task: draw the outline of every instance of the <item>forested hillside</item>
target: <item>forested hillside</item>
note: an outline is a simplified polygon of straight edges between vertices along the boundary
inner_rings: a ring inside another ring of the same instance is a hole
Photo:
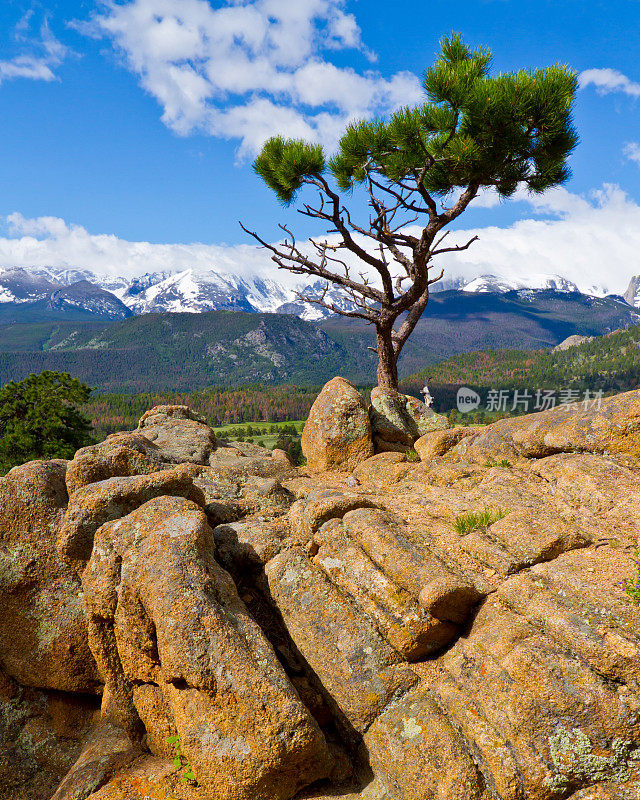
[[[218,311],[199,314],[149,314],[106,325],[92,323],[66,324],[15,325],[0,329],[0,384],[48,369],[70,373],[84,382],[103,391],[189,391],[211,386],[235,386],[250,383],[276,384],[281,383],[320,384],[343,371],[353,378],[365,377],[360,369],[358,357],[314,325],[289,315]]]
[[[195,391],[211,386],[270,384],[320,385],[338,373],[361,384],[375,380],[374,330],[356,320],[336,317],[315,324],[291,315],[217,311],[213,312],[148,314],[119,321],[45,321],[29,324],[0,325],[0,385],[46,369],[68,372],[102,392]],[[553,346],[571,334],[596,335],[640,322],[637,310],[613,298],[593,298],[574,292],[548,290],[497,293],[444,292],[434,295],[404,350],[400,362],[400,374],[404,377],[459,353],[505,347],[532,350]]]
[[[462,385],[481,390],[494,389],[561,390],[571,388],[579,390],[601,391],[605,394],[635,389],[640,385],[640,325],[592,339],[564,350],[547,349],[538,351],[508,350],[493,350],[467,353],[453,357],[425,369],[404,381],[403,386],[408,390],[416,391],[424,384],[425,378],[432,377],[431,385],[438,400],[449,408],[455,405],[455,391]]]

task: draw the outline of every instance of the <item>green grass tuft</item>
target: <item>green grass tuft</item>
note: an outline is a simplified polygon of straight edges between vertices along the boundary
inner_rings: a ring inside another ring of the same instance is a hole
[[[511,463],[506,459],[502,459],[498,461],[491,459],[487,459],[484,466],[488,468],[497,466],[507,468],[511,467]]]
[[[626,582],[625,591],[635,604],[640,607],[640,553],[637,547],[634,552],[635,557],[633,561],[636,568],[636,576],[632,579],[630,579]]]
[[[459,536],[464,536],[476,530],[484,529],[506,516],[507,511],[500,509],[494,511],[486,508],[482,511],[478,512],[472,512],[456,515],[454,522],[454,529]]]

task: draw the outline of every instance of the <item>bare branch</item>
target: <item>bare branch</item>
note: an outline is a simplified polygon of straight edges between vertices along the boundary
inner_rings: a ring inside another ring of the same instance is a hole
[[[469,240],[465,245],[460,246],[456,246],[434,250],[430,252],[431,257],[444,253],[451,252],[457,252],[465,250],[469,248],[469,247],[474,241],[479,240],[479,237],[476,235]]]
[[[295,241],[290,231],[284,226],[280,226],[292,239],[291,244],[285,241],[284,246],[288,251],[280,249],[262,239],[256,232],[248,230],[240,221],[241,228],[267,249],[273,253],[272,260],[281,268],[286,269],[297,274],[306,274],[319,277],[341,286],[350,288],[375,302],[381,303],[385,301],[385,295],[371,286],[367,286],[358,283],[345,276],[340,275],[314,262],[302,254],[295,246]]]
[[[306,295],[296,291],[295,294],[302,302],[310,303],[321,307],[331,311],[336,314],[349,317],[362,319],[368,322],[374,322],[375,318],[375,314],[355,311],[348,311],[339,308],[331,303],[327,303],[323,300]]]

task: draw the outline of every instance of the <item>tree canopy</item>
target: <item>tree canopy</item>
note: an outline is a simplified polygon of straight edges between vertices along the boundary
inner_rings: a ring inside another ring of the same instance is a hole
[[[5,471],[16,465],[36,459],[71,458],[77,449],[92,443],[90,422],[76,407],[88,401],[92,389],[66,373],[44,371],[39,374],[31,374],[20,382],[10,382],[0,389],[0,470]]]
[[[377,328],[378,384],[397,388],[397,358],[427,305],[431,285],[442,277],[442,272],[433,278],[428,272],[439,254],[467,249],[475,241],[444,247],[445,228],[462,213],[482,189],[492,189],[502,198],[511,196],[520,186],[538,194],[567,180],[570,174],[566,159],[579,141],[572,123],[572,110],[577,84],[576,73],[562,65],[490,75],[491,53],[485,48],[470,49],[457,34],[443,38],[435,64],[423,74],[424,103],[400,109],[385,120],[356,121],[347,126],[336,151],[329,159],[320,145],[298,139],[269,138],[254,163],[254,170],[287,206],[305,186],[317,190],[320,200],[315,206],[304,202],[299,212],[326,224],[325,238],[311,239],[311,250],[299,248],[290,229],[281,225],[286,237],[281,245],[270,244],[253,231],[246,231],[271,252],[273,260],[282,268],[340,286],[352,302],[348,310],[335,306],[323,292],[318,297],[299,293],[300,298],[339,314],[365,319]],[[358,223],[341,198],[360,185],[366,190],[370,212],[368,222]],[[354,277],[353,256],[367,268]],[[417,236],[407,226],[421,220],[422,231]]]

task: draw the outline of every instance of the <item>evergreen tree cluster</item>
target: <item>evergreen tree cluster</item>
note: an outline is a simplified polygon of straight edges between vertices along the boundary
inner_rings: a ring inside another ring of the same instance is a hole
[[[72,458],[76,450],[93,442],[90,420],[77,408],[88,402],[91,389],[67,373],[45,371],[40,374],[31,374],[21,382],[10,382],[0,390],[0,471],[4,472],[14,466],[35,459]]]

